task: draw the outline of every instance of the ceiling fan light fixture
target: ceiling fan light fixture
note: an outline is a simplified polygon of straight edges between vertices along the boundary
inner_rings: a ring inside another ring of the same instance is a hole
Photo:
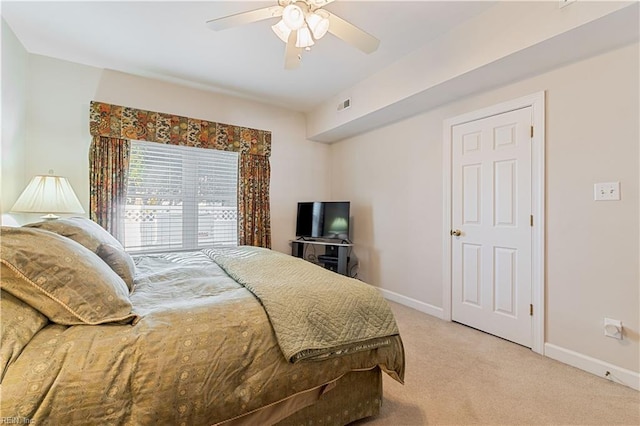
[[[271,27],[274,33],[285,43],[289,42],[288,41],[289,36],[292,30],[287,26],[283,20],[280,20],[279,22]]]
[[[301,48],[309,48],[315,44],[311,35],[311,33],[308,27],[304,26],[298,30],[297,34],[296,47]]]
[[[285,44],[285,69],[292,69],[298,66],[301,52],[310,50],[313,45],[328,32],[339,39],[368,54],[377,50],[380,43],[378,39],[345,20],[322,8],[336,0],[272,0],[277,2],[277,6],[264,7],[211,20],[206,21],[207,27],[216,31],[254,22],[280,17],[282,18],[276,24],[271,26],[272,30]]]
[[[282,15],[282,20],[287,26],[291,30],[299,30],[303,26],[305,22],[305,18],[303,10],[298,6],[294,4],[288,4],[284,9]]]
[[[317,40],[323,37],[327,32],[329,28],[329,21],[328,17],[324,16],[324,12],[323,14],[319,13],[325,11],[319,10],[308,14],[306,18],[307,23],[315,39]]]

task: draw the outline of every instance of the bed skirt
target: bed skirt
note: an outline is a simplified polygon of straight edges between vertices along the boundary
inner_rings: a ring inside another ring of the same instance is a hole
[[[344,426],[354,421],[379,414],[382,398],[382,375],[379,366],[369,370],[359,371],[353,371],[332,382],[320,387],[303,392],[271,405],[220,424],[226,426],[255,425],[255,424],[285,426],[296,426],[308,424],[321,424],[325,426]]]

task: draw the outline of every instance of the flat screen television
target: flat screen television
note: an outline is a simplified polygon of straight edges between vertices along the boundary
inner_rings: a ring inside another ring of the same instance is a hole
[[[327,201],[323,202],[298,202],[296,229],[296,237],[303,238],[338,239],[345,240],[349,240],[350,202],[346,201]]]

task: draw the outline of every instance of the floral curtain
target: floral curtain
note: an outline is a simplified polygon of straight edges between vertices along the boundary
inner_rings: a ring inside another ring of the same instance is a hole
[[[270,211],[269,185],[270,179],[270,166],[268,157],[249,154],[241,154],[239,161],[238,208],[239,221],[238,222],[239,244],[271,248]]]
[[[130,139],[153,142],[247,153],[269,157],[271,148],[271,132],[167,114],[96,102],[90,102],[90,131],[93,136],[106,136],[124,139]]]
[[[240,156],[239,175],[239,198],[238,202],[239,222],[238,244],[260,246],[270,248],[271,242],[269,192],[271,141],[271,132],[174,115],[97,102],[90,102],[90,132],[95,140],[105,138],[113,140],[137,140],[238,152]],[[100,178],[91,184],[91,198],[93,203],[94,193],[106,192],[114,203],[126,186],[126,172],[103,169],[102,176],[112,175],[111,179]],[[120,232],[115,208],[106,207],[106,199],[96,200],[91,209],[91,218],[117,236]],[[124,187],[117,188],[116,176],[124,182]],[[104,154],[95,152],[93,143],[90,156],[95,157]],[[123,163],[116,163],[112,167],[125,167]],[[126,166],[128,171],[128,145],[127,143]]]
[[[94,135],[89,152],[90,172],[89,180],[90,188],[90,218],[101,225],[120,241],[124,241],[124,211],[129,163],[130,144],[129,140]]]

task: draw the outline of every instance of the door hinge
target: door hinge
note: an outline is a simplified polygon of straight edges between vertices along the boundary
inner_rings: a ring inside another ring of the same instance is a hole
[[[534,220],[533,215],[530,215],[530,226],[533,227],[534,225]]]
[[[530,137],[533,138],[534,134],[534,128],[532,125],[530,128]]]
[[[533,316],[533,304],[530,304],[529,309],[530,307],[529,312],[530,316]]]

